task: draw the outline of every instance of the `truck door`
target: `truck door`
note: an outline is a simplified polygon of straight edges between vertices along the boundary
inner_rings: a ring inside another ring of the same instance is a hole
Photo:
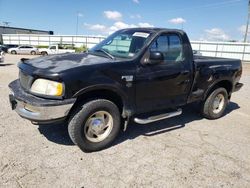
[[[52,46],[48,49],[50,49],[50,54],[56,54],[57,52],[57,46]]]
[[[153,43],[149,46],[148,54],[152,51],[158,51],[162,53],[164,57],[164,61],[158,64],[151,65],[149,64],[141,64],[138,66],[136,78],[136,101],[137,111],[140,113],[159,110],[176,107],[182,105],[186,103],[189,92],[191,85],[191,80],[192,76],[190,68],[190,61],[185,59],[183,51],[184,51],[184,46],[182,42],[181,37],[177,34],[171,34],[165,33],[156,38]]]

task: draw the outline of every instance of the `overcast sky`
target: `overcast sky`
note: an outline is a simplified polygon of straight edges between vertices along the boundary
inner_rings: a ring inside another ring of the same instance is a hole
[[[11,22],[9,26],[22,27],[36,29],[52,30],[57,34],[67,34],[72,35],[76,34],[76,26],[77,14],[79,21],[78,34],[90,35],[107,35],[118,29],[129,27],[159,27],[184,29],[188,34],[192,40],[242,40],[247,17],[247,10],[248,0],[177,0],[173,1],[161,0],[81,0],[44,0],[40,1],[30,0],[0,0],[0,22],[7,21]]]

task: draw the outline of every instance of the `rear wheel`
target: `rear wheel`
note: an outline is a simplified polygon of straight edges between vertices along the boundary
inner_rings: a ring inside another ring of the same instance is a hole
[[[12,49],[11,54],[17,54],[17,53],[14,49],[13,51]]]
[[[87,152],[96,151],[103,149],[109,146],[114,140],[117,136],[120,130],[120,113],[118,108],[115,104],[110,101],[103,99],[96,99],[98,100],[93,100],[86,103],[81,106],[75,110],[70,119],[68,127],[68,130],[71,140],[83,150]]]
[[[208,119],[215,119],[219,118],[223,115],[228,103],[228,94],[226,89],[224,88],[217,88],[211,93],[209,95],[203,103],[202,102],[201,112],[204,117]]]

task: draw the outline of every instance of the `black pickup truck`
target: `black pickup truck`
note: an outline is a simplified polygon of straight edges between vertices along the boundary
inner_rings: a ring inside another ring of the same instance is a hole
[[[124,29],[116,32],[85,53],[71,53],[45,56],[32,59],[22,59],[18,65],[20,70],[18,79],[9,84],[11,92],[9,97],[12,108],[22,117],[39,124],[64,121],[68,122],[68,130],[71,140],[84,151],[97,151],[109,146],[116,137],[121,129],[125,130],[129,121],[133,121],[139,124],[147,124],[182,114],[181,106],[198,101],[201,105],[201,113],[205,118],[212,119],[221,118],[233,92],[239,90],[243,84],[239,83],[242,72],[241,60],[205,57],[194,57],[190,43],[186,33],[180,30],[175,30],[156,28],[133,28],[131,29]]]

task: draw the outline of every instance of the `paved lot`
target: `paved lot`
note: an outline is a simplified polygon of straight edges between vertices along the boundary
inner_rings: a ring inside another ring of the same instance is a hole
[[[16,63],[23,56],[13,55],[6,55],[6,64],[0,64],[0,187],[52,187],[105,187],[222,187],[250,187],[250,66],[246,66],[242,80],[245,85],[241,91],[234,94],[226,115],[222,118],[214,121],[203,119],[196,113],[195,105],[185,109],[182,116],[145,126],[130,124],[127,132],[121,134],[113,147],[100,152],[86,154],[80,151],[70,140],[65,125],[52,125],[36,126],[21,118],[9,108],[8,95],[9,91],[7,86],[9,82],[17,78],[18,74]]]

